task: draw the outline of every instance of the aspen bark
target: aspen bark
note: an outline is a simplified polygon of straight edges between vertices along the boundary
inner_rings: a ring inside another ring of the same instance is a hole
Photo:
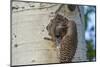
[[[55,63],[59,63],[58,52],[59,50],[57,49],[52,41],[45,40],[44,37],[50,37],[47,32],[46,27],[50,22],[50,20],[54,17],[56,13],[58,13],[66,17],[71,20],[73,20],[75,21],[77,26],[78,40],[78,46],[75,55],[73,59],[73,62],[82,61],[87,61],[86,56],[86,46],[84,32],[84,21],[82,9],[84,7],[78,6],[80,8],[76,8],[75,11],[71,12],[68,10],[67,5],[56,4],[42,3],[35,3],[31,2],[29,3],[13,1],[12,3],[12,7],[17,7],[14,9],[12,9],[12,49],[12,65],[19,65],[36,64],[40,64]],[[36,7],[32,7],[33,5]],[[17,8],[18,6],[18,10]],[[31,5],[31,8],[30,6]]]

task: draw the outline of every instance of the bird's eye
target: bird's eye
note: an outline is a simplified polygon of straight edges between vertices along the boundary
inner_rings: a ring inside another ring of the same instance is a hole
[[[71,11],[74,11],[76,7],[76,5],[68,5],[68,9]]]

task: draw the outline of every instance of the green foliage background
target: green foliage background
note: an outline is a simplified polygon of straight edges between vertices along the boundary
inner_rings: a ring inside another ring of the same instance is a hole
[[[93,43],[93,38],[91,39],[86,39],[87,49],[87,59],[90,61],[95,61],[96,59],[96,48],[94,48],[94,47],[96,43]],[[96,7],[94,6],[86,6],[85,11],[87,12],[84,14],[85,24],[85,32],[88,28],[89,24],[88,23],[90,19],[90,16],[88,16],[92,13],[96,13]],[[94,25],[91,30],[92,31],[96,32],[95,31],[95,25]],[[92,32],[87,32],[90,33]],[[87,9],[86,10],[86,8],[87,8]]]

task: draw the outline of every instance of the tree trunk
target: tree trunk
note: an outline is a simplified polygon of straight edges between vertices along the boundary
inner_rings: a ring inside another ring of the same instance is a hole
[[[87,61],[86,56],[86,46],[84,32],[85,34],[84,29],[83,12],[82,12],[83,10],[82,9],[83,7],[76,8],[75,11],[71,12],[68,10],[67,5],[55,4],[36,3],[31,3],[16,2],[12,2],[12,7],[15,7],[12,12],[12,65],[19,65],[36,64],[40,64],[55,63],[59,63],[58,52],[59,50],[57,49],[52,41],[45,40],[44,37],[49,37],[48,33],[46,29],[46,27],[50,22],[50,20],[54,17],[56,13],[58,13],[66,17],[71,20],[73,20],[75,21],[77,26],[78,40],[78,46],[75,55],[73,59],[73,62],[82,61]],[[35,5],[34,6],[34,7],[31,6]]]

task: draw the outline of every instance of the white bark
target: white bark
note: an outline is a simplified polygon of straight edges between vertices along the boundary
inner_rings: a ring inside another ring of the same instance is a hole
[[[54,16],[55,14],[53,13],[57,12],[67,17],[67,18],[75,21],[77,25],[78,35],[78,47],[75,56],[73,60],[73,62],[80,61],[86,61],[86,47],[84,35],[84,31],[83,18],[80,18],[78,9],[77,9],[73,12],[68,11],[67,7],[66,6],[62,6],[62,7],[60,10],[59,8],[61,4],[42,4],[43,6],[41,7],[39,3],[33,3],[28,4],[21,2],[13,2],[13,4],[12,5],[16,7],[16,5],[19,6],[19,9],[14,9],[12,12],[12,43],[12,65],[21,65],[34,64],[38,64],[55,63],[59,63],[58,54],[57,56],[58,51],[54,45],[53,42],[42,39],[45,37],[49,37],[48,33],[46,29],[46,27],[50,21]],[[28,7],[31,5],[35,4],[35,7]],[[15,47],[15,44],[18,44],[18,47]],[[20,8],[24,6],[24,9]],[[83,16],[83,14],[80,15]],[[16,39],[15,37],[16,34]]]

